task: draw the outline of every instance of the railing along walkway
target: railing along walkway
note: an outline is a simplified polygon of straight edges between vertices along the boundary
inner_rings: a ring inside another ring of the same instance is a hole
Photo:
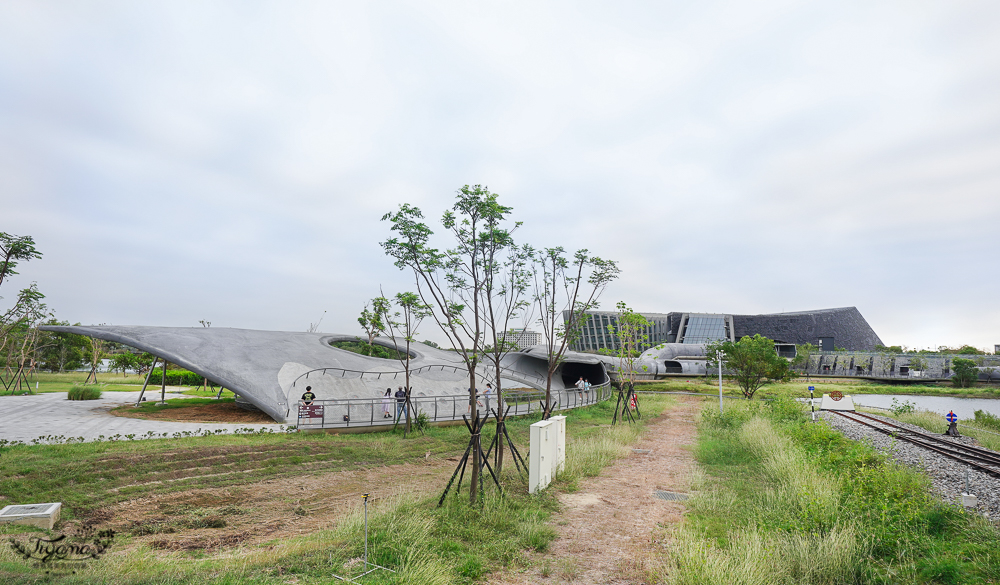
[[[322,429],[368,427],[394,424],[398,415],[401,423],[406,419],[395,396],[366,399],[335,399],[315,400],[309,407],[298,402],[298,429]],[[414,410],[411,414],[411,421],[421,414],[426,415],[428,423],[444,422],[460,420],[470,412],[469,395],[411,396],[410,402]],[[545,399],[545,392],[505,392],[497,405],[497,395],[480,395],[477,402],[483,406],[477,408],[481,411],[487,408],[498,410],[510,407],[509,416],[520,416],[540,412]],[[605,400],[611,396],[610,382],[593,386],[585,393],[575,389],[553,390],[552,395],[556,410],[565,410],[590,405]]]

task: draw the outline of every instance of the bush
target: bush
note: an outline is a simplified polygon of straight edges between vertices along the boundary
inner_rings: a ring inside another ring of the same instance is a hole
[[[981,410],[974,411],[975,423],[980,426],[993,429],[1000,430],[1000,417]]]
[[[168,369],[166,373],[166,384],[174,386],[199,386],[203,384],[203,377],[193,372],[181,369],[174,370]],[[162,368],[155,368],[149,378],[151,387],[160,384],[162,379]]]
[[[95,400],[100,398],[102,393],[99,387],[95,386],[75,384],[68,392],[68,400]]]
[[[974,386],[978,379],[979,372],[974,361],[969,359],[956,358],[952,360],[952,366],[954,373],[951,379],[952,383],[957,387],[966,388]]]

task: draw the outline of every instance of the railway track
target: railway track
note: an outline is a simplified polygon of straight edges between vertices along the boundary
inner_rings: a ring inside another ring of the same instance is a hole
[[[885,421],[862,413],[838,411],[829,411],[874,430],[892,437],[921,447],[946,457],[951,458],[996,478],[1000,478],[1000,453],[943,439],[938,436],[911,430],[890,422]]]

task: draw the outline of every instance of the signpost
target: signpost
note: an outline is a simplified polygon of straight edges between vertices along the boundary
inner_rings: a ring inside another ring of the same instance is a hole
[[[949,411],[945,418],[949,423],[948,430],[944,434],[948,436],[955,437],[960,437],[957,427],[958,417],[953,411]]]
[[[814,395],[814,386],[807,386],[810,393],[810,403],[811,407],[812,421],[815,422],[816,420],[815,406]]]

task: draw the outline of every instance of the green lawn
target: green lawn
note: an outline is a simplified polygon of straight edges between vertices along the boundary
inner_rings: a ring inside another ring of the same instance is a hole
[[[89,375],[85,372],[68,372],[60,373],[38,372],[28,377],[31,392],[45,393],[52,392],[67,392],[75,384],[83,384]],[[145,375],[131,374],[123,375],[119,373],[99,373],[98,382],[103,392],[116,391],[140,391],[145,379]],[[202,392],[195,387],[184,393],[202,396],[215,395],[218,391]],[[149,391],[160,387],[158,379],[150,380]],[[0,398],[11,395],[11,391],[4,391],[0,386]]]
[[[817,397],[835,390],[848,394],[886,394],[909,395],[949,396],[971,398],[1000,398],[1000,386],[980,384],[972,388],[958,388],[948,384],[934,385],[886,384],[847,379],[820,379],[812,378],[808,381],[804,378],[798,378],[786,383],[769,384],[762,387],[758,392],[757,397],[768,397],[778,395],[786,395],[796,397],[809,397],[808,386],[814,386]],[[718,394],[718,378],[692,377],[638,382],[635,389],[645,391],[679,391],[712,394]],[[739,387],[729,379],[723,379],[723,391],[726,396],[743,396]]]
[[[469,438],[465,426],[434,427],[405,439],[400,432],[357,434],[280,434],[226,435],[157,440],[10,447],[0,450],[0,504],[22,501],[28,493],[33,501],[63,501],[65,518],[71,521],[87,519],[101,507],[129,499],[197,488],[244,485],[270,479],[406,463],[461,455]],[[443,508],[436,508],[438,494],[417,494],[380,503],[370,510],[372,561],[400,571],[366,576],[365,583],[470,583],[481,581],[490,571],[529,562],[526,552],[546,549],[555,532],[545,523],[556,506],[555,492],[575,489],[580,478],[596,474],[614,459],[624,456],[649,421],[673,400],[667,397],[644,400],[644,423],[609,427],[614,404],[607,402],[567,413],[567,467],[550,489],[531,497],[509,462],[503,480],[507,495],[500,499],[490,488],[481,506],[469,507],[467,492],[450,497]],[[49,583],[164,584],[186,583],[233,584],[331,583],[331,574],[351,572],[351,560],[362,554],[363,519],[356,513],[335,526],[299,537],[212,553],[171,553],[136,547],[111,554],[77,575],[47,576],[16,558],[10,549],[0,547],[0,582],[6,584]],[[527,451],[528,426],[538,419],[534,416],[510,420],[507,427],[523,452]],[[26,528],[0,525],[0,535],[24,533]],[[484,438],[493,433],[487,425]]]
[[[771,403],[736,403],[721,417],[713,405],[702,412],[696,456],[706,474],[689,505],[685,523],[664,536],[667,546],[660,565],[651,570],[651,581],[681,585],[736,584],[786,585],[811,584],[957,584],[996,583],[1000,578],[1000,531],[981,517],[937,500],[929,491],[928,477],[894,463],[862,443],[852,442],[823,422],[811,423],[800,405],[784,398]]]

